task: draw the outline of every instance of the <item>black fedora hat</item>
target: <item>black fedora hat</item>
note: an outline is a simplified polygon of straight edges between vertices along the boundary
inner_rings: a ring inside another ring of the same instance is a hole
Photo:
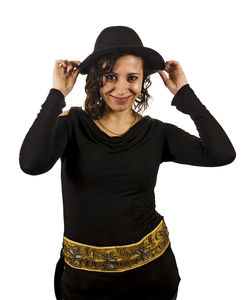
[[[93,52],[84,60],[81,63],[77,68],[80,68],[80,74],[88,74],[91,64],[101,57],[101,56],[106,54],[127,51],[133,54],[137,54],[146,59],[151,70],[150,74],[154,73],[158,70],[163,70],[165,67],[165,63],[163,57],[156,51],[148,47],[144,47],[142,42],[139,36],[132,28],[125,26],[111,26],[102,30],[96,40]]]

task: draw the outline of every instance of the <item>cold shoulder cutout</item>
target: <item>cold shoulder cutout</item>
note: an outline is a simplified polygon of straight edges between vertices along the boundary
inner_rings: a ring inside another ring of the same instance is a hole
[[[69,111],[70,110],[67,110],[63,112],[58,116],[61,116],[68,115]]]

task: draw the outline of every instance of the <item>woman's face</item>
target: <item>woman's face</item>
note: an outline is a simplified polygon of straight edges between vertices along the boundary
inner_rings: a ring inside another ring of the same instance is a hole
[[[104,74],[103,79],[103,86],[99,90],[102,97],[109,109],[113,111],[121,111],[130,110],[134,101],[137,99],[140,94],[142,89],[143,75],[143,63],[142,58],[131,55],[124,55],[116,60],[115,64],[112,71],[110,73]],[[129,98],[124,101],[117,101],[116,97],[117,98]],[[105,67],[105,64],[102,66]]]

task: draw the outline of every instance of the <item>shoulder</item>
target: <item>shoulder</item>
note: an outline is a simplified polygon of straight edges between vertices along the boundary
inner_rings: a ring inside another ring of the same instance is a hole
[[[63,112],[58,116],[61,116],[68,115],[69,111],[70,110],[67,110]]]
[[[164,120],[165,121],[156,118],[150,117],[149,117],[151,124],[154,125],[154,128],[163,132],[164,132],[164,134],[168,133],[168,132],[173,130],[179,127],[177,127],[177,126]]]
[[[69,113],[69,116],[71,112],[74,113],[74,112],[85,111],[81,108],[83,107],[77,106],[73,106],[68,110],[66,110],[59,115],[60,116],[68,115]]]

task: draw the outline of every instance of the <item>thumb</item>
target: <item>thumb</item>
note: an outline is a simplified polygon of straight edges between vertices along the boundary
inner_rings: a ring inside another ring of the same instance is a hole
[[[76,79],[80,72],[80,68],[76,68],[73,72],[72,76],[75,80]]]
[[[167,76],[164,72],[165,71],[160,70],[156,71],[159,73],[161,77],[165,84],[167,84],[169,78]]]

